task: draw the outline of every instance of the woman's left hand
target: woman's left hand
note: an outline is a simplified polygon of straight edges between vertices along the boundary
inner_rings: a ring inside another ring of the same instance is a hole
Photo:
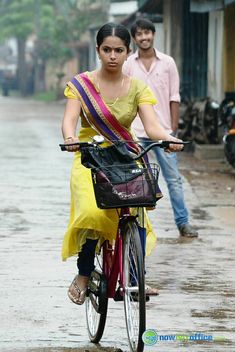
[[[178,152],[183,150],[184,149],[184,145],[182,144],[171,144],[170,143],[169,148],[165,149],[166,152]],[[172,136],[173,135],[169,135],[169,138],[167,138],[168,141],[181,142],[182,142],[182,140]]]

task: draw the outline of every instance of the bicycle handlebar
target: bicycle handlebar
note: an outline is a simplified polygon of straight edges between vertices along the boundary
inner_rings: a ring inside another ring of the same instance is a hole
[[[180,142],[170,141],[162,140],[164,141],[153,142],[149,142],[150,144],[149,146],[145,148],[142,146],[141,145],[142,150],[141,153],[134,157],[132,158],[135,160],[139,159],[143,156],[150,150],[154,147],[159,147],[164,149],[168,149],[170,144],[186,145],[187,144],[191,143],[191,141],[184,141]],[[101,142],[91,141],[93,142],[79,142],[67,144],[59,144],[60,147],[62,151],[66,151],[67,150],[66,147],[71,146],[80,146],[81,148],[91,146],[98,146],[98,145],[103,143],[103,141]],[[138,144],[140,144],[140,141],[136,141],[132,140],[131,142]],[[111,141],[115,143],[123,142],[130,142],[128,141]]]
[[[184,141],[180,142],[170,141],[163,140],[163,141],[154,142],[152,143],[148,146],[146,148],[142,147],[142,152],[132,159],[136,160],[140,158],[145,155],[148,151],[155,147],[157,147],[161,148],[165,150],[168,149],[170,144],[182,145],[186,145],[192,142],[188,141]]]
[[[59,144],[59,145],[61,149],[61,151],[65,151],[67,150],[66,147],[71,146],[77,146],[84,147],[93,145],[93,146],[97,145],[97,143],[91,142],[77,142],[75,143],[63,144]]]

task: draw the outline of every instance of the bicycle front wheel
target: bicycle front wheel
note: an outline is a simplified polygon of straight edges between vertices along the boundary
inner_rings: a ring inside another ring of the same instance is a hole
[[[125,226],[123,236],[123,281],[124,303],[126,323],[128,338],[131,351],[135,351],[142,352],[144,348],[144,344],[142,339],[142,335],[146,328],[146,305],[145,288],[144,265],[144,260],[138,228],[136,222],[128,222]]]
[[[86,319],[88,332],[90,341],[94,343],[98,343],[102,337],[104,330],[106,321],[108,305],[107,288],[107,280],[103,273],[103,257],[104,245],[102,245],[100,256],[96,256],[95,265],[95,270],[92,272],[88,288],[88,296],[86,300]]]

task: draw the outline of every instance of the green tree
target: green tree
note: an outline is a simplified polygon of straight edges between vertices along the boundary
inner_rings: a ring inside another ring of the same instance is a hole
[[[34,14],[33,8],[34,2],[33,0],[2,0],[0,3],[0,26],[1,38],[3,39],[12,37],[16,38],[17,43],[18,55],[18,71],[19,89],[24,96],[26,93],[26,84],[27,70],[25,58],[25,51],[26,41],[28,37],[33,31],[33,23],[31,19]]]
[[[65,63],[68,59],[77,55],[77,45],[82,35],[88,28],[92,24],[105,22],[107,15],[107,5],[109,0],[99,0],[95,2],[92,0],[69,0],[65,1],[55,0],[41,8],[37,7],[36,25],[37,39],[35,50],[35,56],[37,63],[36,67],[38,68],[38,73],[41,78],[39,81],[36,77],[36,81],[42,86],[37,89],[37,82],[36,85],[36,91],[44,89],[42,77],[44,77],[46,64],[48,60],[53,60],[54,66],[57,67],[57,77],[58,81],[57,85],[59,89],[61,79],[63,78],[63,68]]]
[[[26,42],[29,36],[35,34],[35,45],[33,53],[33,57],[35,76],[35,91],[41,91],[45,89],[45,69],[48,60],[53,60],[58,69],[58,79],[62,77],[62,68],[64,64],[68,59],[76,54],[76,42],[78,42],[82,34],[91,24],[100,23],[106,19],[107,6],[108,0],[99,0],[95,2],[92,0],[69,0],[65,1],[55,0],[0,0],[0,37],[4,39],[12,37],[16,38],[18,49],[18,71],[19,87],[22,94],[26,95],[27,73],[27,68],[25,58],[25,52]]]
[[[15,38],[17,42],[17,56],[18,60],[17,65],[19,89],[23,96],[27,94],[27,81],[29,77],[29,73],[27,68],[25,51],[26,47],[26,42],[29,36],[33,34],[40,37],[40,22],[50,23],[52,18],[54,22],[53,11],[53,7],[54,1],[38,0],[0,0],[0,27],[1,39]],[[41,14],[46,17],[41,19]],[[33,63],[37,62],[35,59]]]
[[[53,0],[53,4],[40,7],[37,5],[36,28],[37,37],[35,44],[34,56],[35,60],[35,90],[40,91],[45,89],[45,71],[48,60],[53,60],[56,67],[58,67],[58,79],[62,79],[62,67],[67,60],[73,56],[73,52],[69,45],[71,28],[70,27],[70,20],[68,16],[69,11],[72,9],[72,4],[68,1],[63,5]]]

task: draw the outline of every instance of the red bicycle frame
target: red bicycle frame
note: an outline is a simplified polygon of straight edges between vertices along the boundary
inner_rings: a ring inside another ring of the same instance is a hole
[[[123,244],[123,238],[122,233],[123,225],[127,222],[136,218],[136,217],[131,215],[129,208],[123,208],[120,213],[117,234],[114,246],[109,244],[107,240],[104,245],[103,260],[103,271],[107,279],[108,284],[108,288],[107,292],[108,298],[114,298],[115,296],[116,288],[118,279],[119,277],[120,287],[123,287],[123,250],[122,252]]]

